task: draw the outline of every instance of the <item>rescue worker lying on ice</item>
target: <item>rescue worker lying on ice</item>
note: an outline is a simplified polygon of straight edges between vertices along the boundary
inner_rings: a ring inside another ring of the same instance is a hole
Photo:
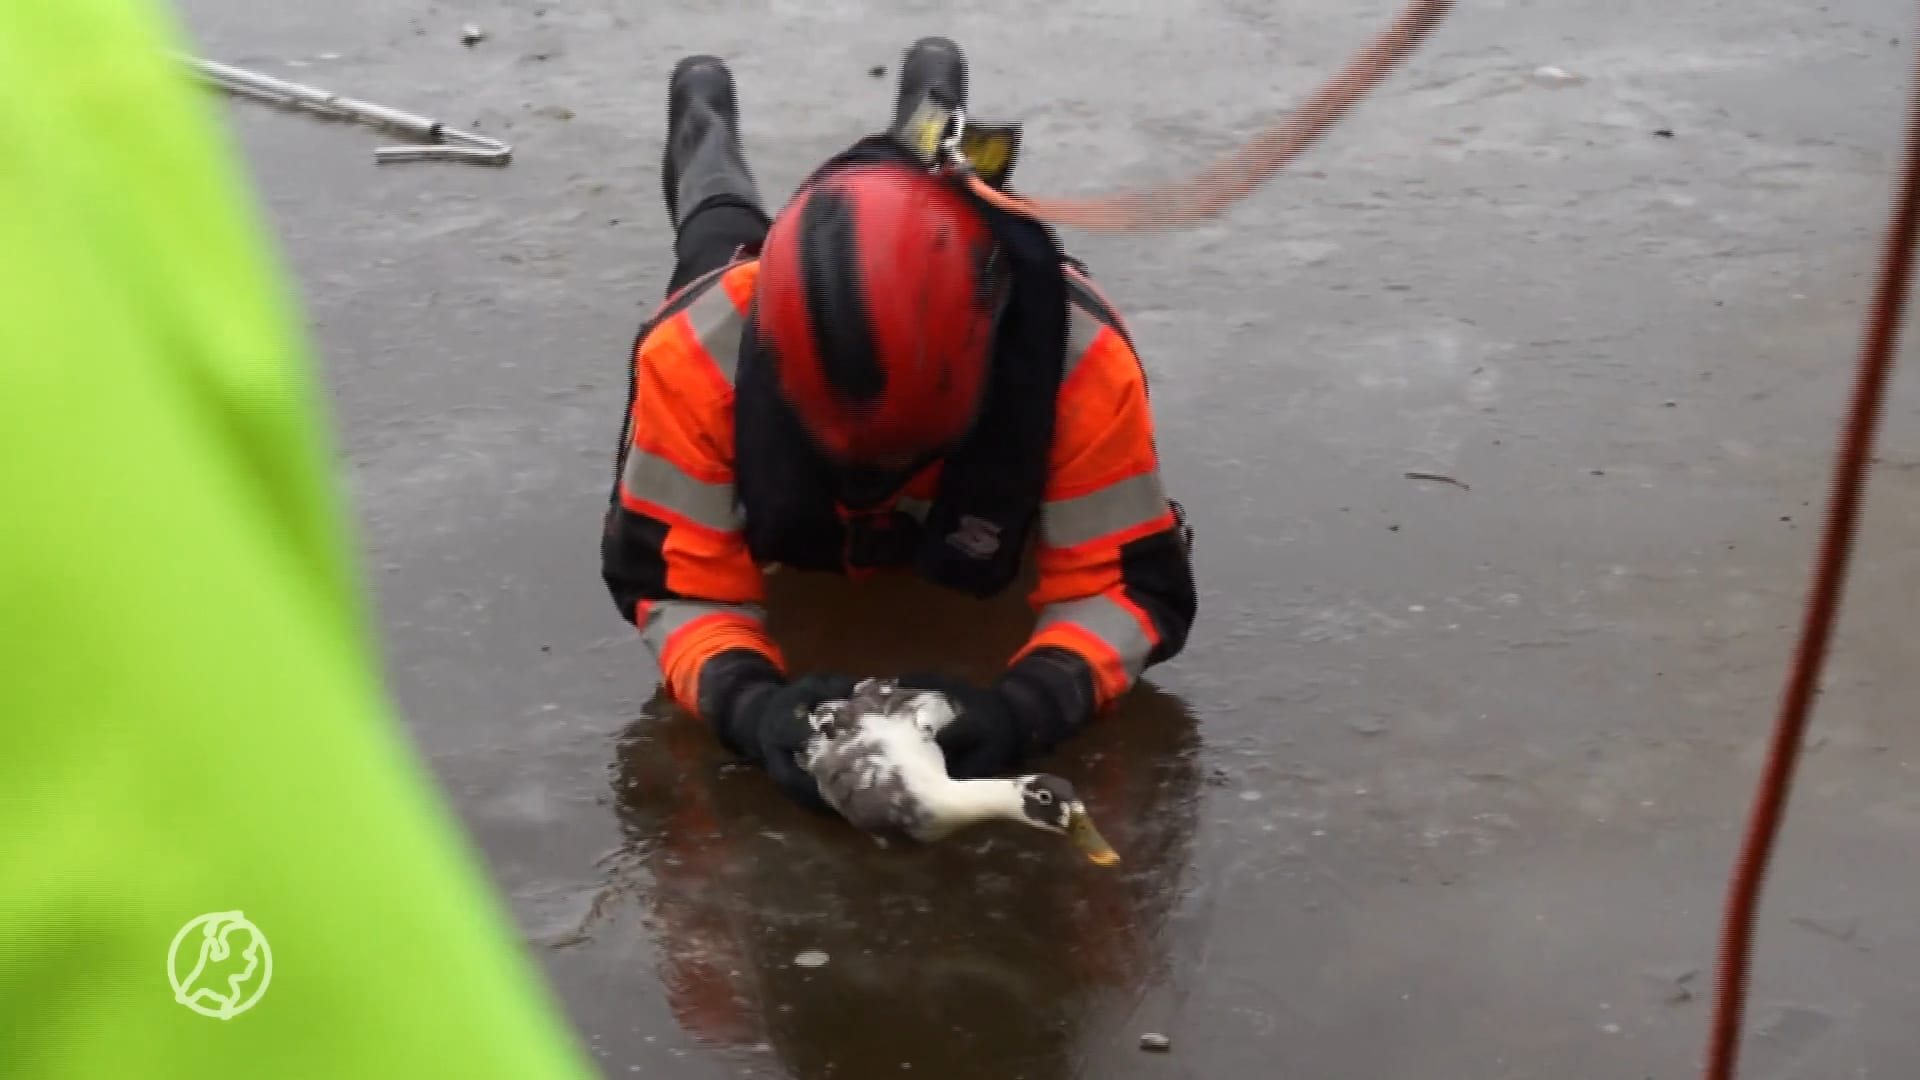
[[[809,733],[803,711],[852,689],[847,675],[790,672],[766,625],[764,566],[839,573],[907,572],[974,597],[1010,589],[1031,556],[1037,623],[997,679],[979,686],[945,675],[905,675],[903,682],[952,694],[962,715],[940,738],[953,776],[1003,775],[1081,729],[1129,689],[1143,670],[1180,652],[1197,609],[1186,522],[1162,489],[1144,375],[1122,324],[1043,224],[991,207],[950,176],[937,175],[896,139],[872,136],[824,164],[770,222],[740,146],[735,82],[721,59],[691,55],[671,75],[662,185],[676,232],[676,264],[666,303],[642,329],[633,349],[630,399],[603,536],[603,577],[622,615],[637,626],[673,699],[707,721],[727,748],[761,765],[796,800],[820,806],[812,781],[792,760]],[[966,61],[951,40],[928,37],[906,51],[894,126],[897,131],[924,101],[965,108]]]

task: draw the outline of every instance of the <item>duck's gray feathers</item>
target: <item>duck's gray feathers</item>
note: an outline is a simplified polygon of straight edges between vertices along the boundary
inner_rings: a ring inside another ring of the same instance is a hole
[[[924,805],[911,797],[901,777],[899,766],[891,760],[888,745],[895,732],[853,731],[814,757],[810,767],[825,801],[856,827],[875,834],[904,833],[911,836],[922,831],[930,821]]]
[[[847,701],[823,703],[811,717],[816,734],[800,762],[815,779],[824,800],[857,828],[879,835],[923,836],[934,821],[929,807],[914,795],[930,782],[946,779],[945,760],[933,737],[954,715],[943,695],[899,689],[892,681],[871,679],[861,682]]]
[[[846,729],[870,720],[911,721],[925,739],[932,740],[957,714],[943,695],[935,692],[900,688],[894,680],[870,678],[857,683],[848,700],[824,702],[812,715],[811,722],[816,733],[831,739]]]

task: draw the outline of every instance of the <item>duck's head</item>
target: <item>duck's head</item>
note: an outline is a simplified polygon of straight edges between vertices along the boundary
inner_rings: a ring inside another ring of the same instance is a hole
[[[1062,777],[1048,774],[1022,776],[1015,782],[1021,792],[1023,821],[1030,826],[1067,836],[1091,862],[1101,866],[1112,866],[1120,861],[1119,856],[1098,831],[1073,785]]]

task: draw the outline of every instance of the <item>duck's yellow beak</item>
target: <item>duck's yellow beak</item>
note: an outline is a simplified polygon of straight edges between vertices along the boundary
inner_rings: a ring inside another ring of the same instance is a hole
[[[1099,832],[1084,808],[1076,807],[1070,812],[1067,836],[1084,854],[1090,862],[1103,867],[1109,867],[1120,863],[1120,857]]]

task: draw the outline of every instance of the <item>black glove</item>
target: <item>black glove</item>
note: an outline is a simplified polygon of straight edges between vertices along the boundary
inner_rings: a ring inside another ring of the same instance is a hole
[[[1054,650],[1036,650],[986,688],[956,677],[934,673],[917,673],[900,677],[901,687],[941,692],[953,702],[957,716],[936,736],[948,763],[949,774],[958,779],[976,779],[1008,774],[1029,758],[1047,752],[1085,723],[1086,703],[1091,701],[1090,685],[1081,693],[1081,685],[1091,679],[1076,677],[1083,664],[1046,654]]]
[[[721,741],[739,754],[761,766],[787,796],[803,805],[819,811],[830,810],[819,795],[816,782],[795,758],[813,734],[807,715],[823,701],[849,697],[856,682],[851,677],[814,673],[788,682],[769,666],[756,677],[742,680],[733,690],[729,701],[714,719]]]

